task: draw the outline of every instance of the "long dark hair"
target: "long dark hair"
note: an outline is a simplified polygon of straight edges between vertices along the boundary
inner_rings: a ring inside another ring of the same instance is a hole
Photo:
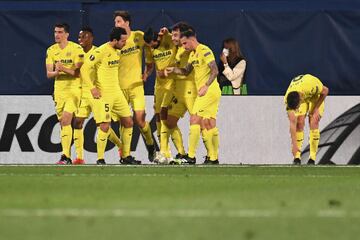
[[[245,60],[245,58],[242,53],[240,49],[240,46],[237,40],[233,38],[228,38],[224,40],[222,45],[222,49],[226,46],[224,45],[228,45],[229,51],[229,55],[227,58],[229,66],[232,68],[239,62],[242,60]]]

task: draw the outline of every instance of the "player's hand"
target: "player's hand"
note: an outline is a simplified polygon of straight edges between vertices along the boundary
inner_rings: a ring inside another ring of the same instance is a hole
[[[146,82],[148,77],[148,74],[144,72],[142,76],[143,83],[144,82]]]
[[[221,53],[220,57],[220,61],[221,60],[223,64],[227,64],[228,62],[227,61],[227,57],[223,54],[225,53]]]
[[[101,97],[101,93],[99,89],[95,87],[96,88],[94,88],[90,90],[92,95],[94,99],[100,99]]]
[[[292,144],[292,153],[295,159],[296,154],[301,151],[299,149],[297,146],[297,145]]]
[[[198,92],[198,96],[202,97],[203,96],[207,93],[209,87],[207,85],[203,85],[202,88],[201,86]]]
[[[63,64],[61,62],[57,62],[55,65],[55,70],[58,71],[58,72],[63,70]]]
[[[167,67],[164,71],[165,78],[166,76],[167,78],[169,74],[173,73],[175,68],[173,67]]]
[[[168,76],[165,74],[166,70],[157,70],[156,73],[157,77],[162,78],[164,78]]]

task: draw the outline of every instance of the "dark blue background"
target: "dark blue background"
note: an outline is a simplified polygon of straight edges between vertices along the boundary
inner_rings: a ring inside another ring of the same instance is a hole
[[[106,41],[108,33],[113,24],[112,14],[114,10],[129,10],[133,18],[132,30],[144,30],[148,27],[158,28],[171,25],[181,20],[189,21],[198,31],[198,39],[213,50],[218,60],[222,39],[229,37],[234,37],[239,40],[243,52],[247,59],[246,81],[251,95],[280,95],[284,93],[292,77],[304,73],[311,73],[319,77],[330,89],[331,95],[360,95],[360,3],[356,1],[328,1],[324,0],[312,1],[304,1],[248,1],[148,2],[125,2],[77,3],[37,2],[27,3],[0,2],[0,95],[18,94],[51,94],[53,81],[46,78],[45,65],[45,54],[47,47],[53,44],[53,23],[60,21],[66,21],[71,25],[70,40],[77,42],[78,31],[82,25],[89,25],[94,29],[96,37],[95,42],[98,46]],[[147,94],[153,94],[153,78],[144,86]]]

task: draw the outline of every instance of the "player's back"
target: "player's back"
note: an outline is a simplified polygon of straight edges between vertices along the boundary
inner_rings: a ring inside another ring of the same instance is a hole
[[[317,98],[320,94],[322,90],[323,85],[320,80],[316,77],[310,74],[303,74],[305,75],[300,75],[294,78],[291,82],[288,88],[284,98],[285,104],[286,102],[286,98],[289,93],[295,91],[302,93],[304,98],[303,98],[305,102],[310,102],[313,98]]]
[[[129,89],[143,84],[142,79],[142,58],[144,43],[143,37],[144,33],[141,31],[131,31],[131,33],[127,40],[125,45],[120,51],[119,74],[119,82],[122,89]]]

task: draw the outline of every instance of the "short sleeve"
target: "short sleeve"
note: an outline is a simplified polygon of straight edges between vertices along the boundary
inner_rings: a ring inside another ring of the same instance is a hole
[[[46,62],[47,66],[48,64],[52,64],[56,63],[54,61],[53,54],[51,50],[52,49],[48,49],[46,53]]]

